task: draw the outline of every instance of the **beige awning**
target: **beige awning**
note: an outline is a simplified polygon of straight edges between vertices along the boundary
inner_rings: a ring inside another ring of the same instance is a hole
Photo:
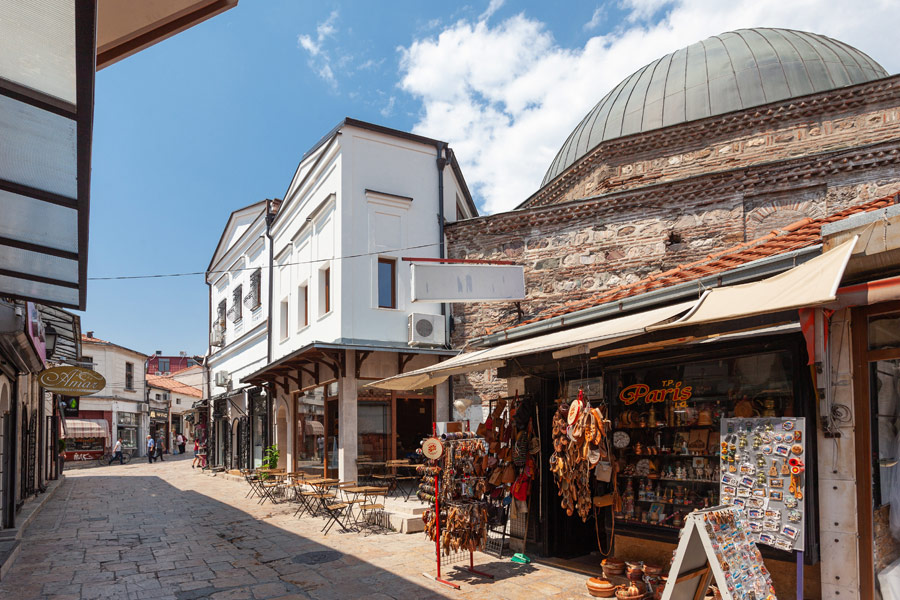
[[[104,438],[109,439],[110,435],[109,430],[109,425],[105,419],[85,419],[69,418],[65,420],[65,437],[69,439],[84,438]]]
[[[305,435],[318,436],[324,436],[324,426],[322,422],[311,420],[305,420]]]
[[[757,282],[712,289],[704,293],[694,308],[679,320],[649,327],[650,331],[690,325],[705,324],[826,304],[835,301],[837,290],[857,239],[855,237],[803,264],[782,273]]]
[[[696,303],[686,302],[624,316],[500,345],[495,347],[458,355],[434,365],[374,382],[369,386],[393,390],[410,390],[433,386],[442,382],[452,375],[461,374],[477,370],[504,366],[507,360],[520,356],[556,350],[570,349],[569,354],[586,353],[590,349],[644,333],[648,327],[668,320],[690,309]]]

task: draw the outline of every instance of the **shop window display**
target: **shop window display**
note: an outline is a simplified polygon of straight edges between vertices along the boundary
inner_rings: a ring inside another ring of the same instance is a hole
[[[618,491],[621,495],[621,508],[615,515],[618,523],[675,531],[682,527],[685,515],[695,509],[719,505],[720,420],[724,418],[776,417],[793,416],[794,390],[792,357],[787,350],[727,358],[619,369],[607,372],[611,414],[614,426],[612,439]]]

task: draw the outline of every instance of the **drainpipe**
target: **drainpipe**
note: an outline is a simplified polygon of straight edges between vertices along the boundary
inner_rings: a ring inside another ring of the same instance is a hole
[[[443,142],[437,142],[436,146],[437,150],[436,164],[438,173],[438,213],[439,235],[439,258],[446,258],[445,251],[445,234],[444,229],[445,225],[444,208],[444,171],[451,151],[447,143]],[[449,320],[446,305],[443,301],[440,307],[441,315],[445,323],[445,346],[449,346]],[[452,377],[448,381],[448,419],[452,421],[453,415],[453,390]]]
[[[271,200],[266,199],[266,228],[265,235],[268,239],[269,254],[268,259],[268,302],[267,325],[267,363],[271,363],[272,359],[272,317],[273,275],[273,247],[271,231],[271,226],[274,216],[271,212]]]

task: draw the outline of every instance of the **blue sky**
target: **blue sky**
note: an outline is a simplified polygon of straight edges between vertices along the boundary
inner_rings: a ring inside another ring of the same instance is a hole
[[[536,190],[547,167],[568,134],[594,104],[622,78],[659,56],[714,34],[741,27],[780,26],[820,32],[858,46],[895,74],[899,68],[890,45],[898,11],[890,0],[872,0],[862,12],[855,3],[818,0],[731,2],[712,0],[631,0],[569,3],[484,1],[456,7],[451,3],[298,2],[291,0],[241,0],[236,8],[97,73],[93,151],[89,278],[204,271],[231,211],[262,199],[283,196],[302,154],[345,115],[446,140],[455,148],[482,212],[508,210]],[[144,352],[204,354],[207,343],[208,292],[202,274],[185,277],[88,281],[88,309],[82,316],[82,330]]]

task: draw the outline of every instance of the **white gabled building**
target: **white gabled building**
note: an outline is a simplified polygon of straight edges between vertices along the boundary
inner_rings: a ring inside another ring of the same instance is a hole
[[[267,218],[277,210],[278,201],[264,200],[235,211],[230,216],[207,270],[206,281],[209,287],[210,330],[210,347],[206,363],[208,380],[203,402],[195,410],[194,422],[200,426],[193,433],[208,442],[210,464],[234,468],[260,466],[263,448],[268,444],[268,409],[262,388],[241,382],[243,377],[261,368],[267,363],[268,313],[270,242],[267,236]]]
[[[445,223],[478,215],[452,151],[445,142],[346,118],[303,156],[270,228],[273,261],[269,363],[242,378],[242,382],[266,387],[274,397],[272,434],[280,452],[280,463],[291,469],[326,469],[346,481],[357,478],[357,462],[385,461],[414,451],[421,436],[430,433],[432,421],[450,420],[448,384],[404,394],[364,388],[366,382],[431,364],[450,352],[448,312],[441,304],[411,304],[410,264],[404,257],[443,258]],[[414,345],[410,343],[410,319],[422,334]]]

